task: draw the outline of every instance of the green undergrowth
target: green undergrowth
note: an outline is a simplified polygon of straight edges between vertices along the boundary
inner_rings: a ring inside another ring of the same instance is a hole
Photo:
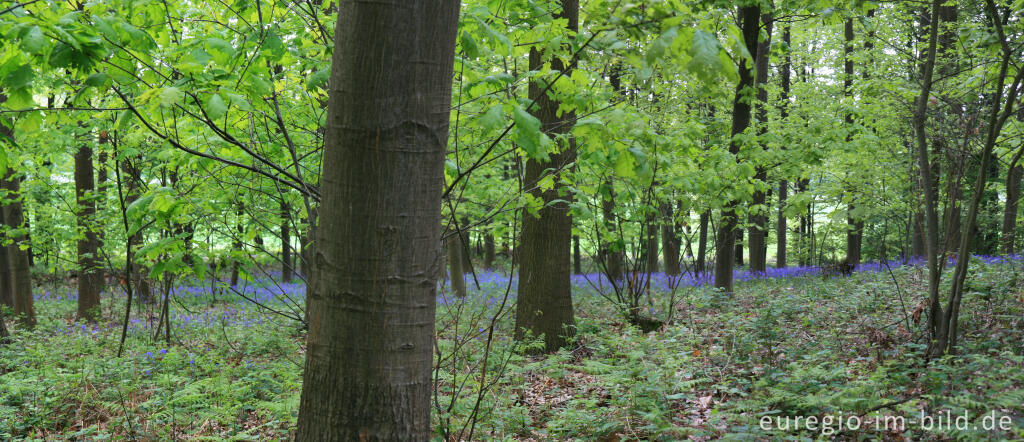
[[[948,439],[1024,439],[1024,271],[1009,264],[974,265],[961,316],[961,353],[929,362],[921,359],[927,311],[923,306],[926,279],[920,267],[840,278],[810,277],[744,282],[731,297],[707,288],[679,288],[670,325],[647,334],[623,321],[614,308],[586,287],[575,294],[578,334],[571,346],[551,356],[527,356],[511,337],[513,303],[502,304],[503,284],[485,284],[474,297],[439,307],[433,422],[436,440],[769,440]],[[174,327],[170,346],[136,323],[120,359],[116,354],[120,335],[118,307],[106,312],[106,321],[95,332],[71,321],[75,302],[64,300],[39,301],[40,323],[33,332],[17,331],[14,341],[0,350],[0,439],[103,439],[289,440],[297,415],[304,335],[293,322],[262,313],[250,304],[196,298],[172,307],[172,313],[205,312],[214,319]],[[927,426],[920,417],[953,419]],[[653,293],[657,304],[672,298],[666,293]],[[854,420],[860,423],[856,431],[846,427]],[[806,428],[811,416],[819,425]],[[985,430],[989,422],[1002,428]]]

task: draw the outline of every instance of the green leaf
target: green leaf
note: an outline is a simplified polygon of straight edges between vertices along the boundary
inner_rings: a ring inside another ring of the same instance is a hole
[[[330,67],[328,67],[317,71],[311,75],[307,84],[307,90],[312,91],[317,88],[321,88],[325,89],[330,75]]]
[[[9,88],[14,89],[24,89],[30,86],[35,76],[33,69],[27,64],[23,64],[4,77],[4,85]]]
[[[27,52],[33,54],[39,54],[45,49],[48,43],[41,29],[37,26],[32,26],[22,37],[21,47]]]
[[[161,105],[169,106],[176,104],[180,102],[184,96],[184,94],[179,88],[175,87],[166,87],[161,90],[160,95],[160,99]]]
[[[480,123],[483,128],[488,131],[503,127],[505,124],[505,114],[502,105],[499,104],[492,107],[479,118]]]
[[[218,94],[212,94],[206,104],[207,109],[206,110],[208,115],[213,119],[218,119],[225,115],[227,111],[227,106],[222,97]]]
[[[548,156],[543,147],[543,135],[540,130],[541,126],[541,121],[521,107],[517,106],[514,111],[513,115],[516,132],[516,140],[521,148],[525,151],[528,157],[534,159],[548,160]]]
[[[100,72],[89,76],[84,80],[83,84],[88,87],[101,87],[105,85],[109,76],[106,73]]]

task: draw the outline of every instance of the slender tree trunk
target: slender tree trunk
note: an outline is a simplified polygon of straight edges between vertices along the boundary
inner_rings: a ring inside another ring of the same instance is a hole
[[[244,210],[244,202],[238,200],[236,207],[236,234],[237,236],[233,242],[231,254],[242,254],[244,245],[243,240],[245,232],[243,224]],[[234,257],[231,263],[231,273],[229,283],[230,286],[234,287],[238,285],[240,274],[240,259]],[[307,307],[308,305],[308,296],[307,298]]]
[[[315,279],[310,291],[308,346],[296,436],[297,441],[407,440],[424,442],[430,438],[430,405],[436,288],[441,242],[441,187],[448,127],[455,42],[459,5],[457,1],[431,2],[411,0],[399,3],[352,1],[339,3],[336,29],[324,147],[321,214],[318,227]]]
[[[1015,253],[1015,233],[1019,199],[1020,199],[1021,182],[1024,175],[1024,168],[1019,165],[1011,165],[1007,173],[1006,186],[1006,201],[1003,213],[1003,217],[1001,235],[1001,253],[1009,255]]]
[[[495,239],[493,233],[488,232],[484,239],[484,268],[487,270],[494,270],[494,264],[496,251],[495,250]]]
[[[767,235],[768,213],[766,204],[767,200],[766,193],[760,190],[755,190],[751,202],[750,225],[748,229],[748,242],[750,269],[752,272],[765,273],[767,264]],[[755,80],[758,124],[757,131],[759,138],[767,134],[767,103],[768,95],[766,86],[769,70],[769,57],[774,20],[772,14],[769,12],[761,15],[761,21],[766,32],[766,38],[758,42],[755,57]],[[764,184],[767,180],[767,171],[763,165],[757,165],[755,179]],[[767,149],[767,144],[761,141],[762,149]]]
[[[8,256],[8,247],[0,246],[0,305],[6,306],[12,309],[14,308],[13,283]],[[4,211],[0,206],[0,227],[7,226],[6,220],[4,216]]]
[[[996,7],[992,0],[986,0],[986,12],[992,23],[996,24],[1003,51],[995,92],[992,96],[991,110],[987,126],[987,132],[973,193],[969,205],[961,236],[957,254],[958,258],[952,277],[948,301],[929,353],[934,357],[940,356],[943,352],[954,353],[957,345],[959,313],[970,259],[971,247],[981,201],[984,196],[986,183],[996,141],[1005,122],[1012,113],[1022,81],[1024,81],[1024,70],[1018,70],[1008,91],[1004,91],[1005,84],[1012,55],[1009,44],[1002,28]],[[1004,92],[1008,93],[1004,101]],[[1005,110],[1001,107],[1005,101]]]
[[[146,272],[144,267],[141,262],[133,262],[132,267],[133,271],[131,275],[132,283],[135,290],[134,294],[137,301],[141,304],[149,304],[153,302],[150,285],[148,280],[145,276]],[[127,177],[128,183],[127,195],[125,197],[125,205],[129,206],[139,199],[142,188],[141,172],[137,166],[127,159],[122,162],[122,169]],[[142,245],[144,239],[142,229],[132,235],[129,239],[132,249],[137,251]]]
[[[623,252],[611,244],[608,238],[599,238],[602,245],[601,257],[604,262],[606,276],[613,280],[619,280],[622,278],[623,266]],[[607,230],[613,239],[617,236],[617,224],[614,211],[615,205],[613,182],[610,179],[605,181],[604,186],[607,190],[608,194],[602,197],[602,216],[606,232]]]
[[[457,297],[463,298],[467,296],[467,289],[465,279],[465,272],[463,266],[465,245],[461,243],[462,235],[457,234],[452,236],[448,239],[448,255],[451,286]]]
[[[695,271],[698,275],[706,272],[706,261],[708,238],[708,233],[710,217],[710,210],[705,210],[700,214],[698,240],[698,249],[695,267]]]
[[[673,210],[671,203],[664,203],[661,205],[662,225],[662,251],[664,263],[664,268],[666,275],[674,276],[680,274],[680,263],[679,259],[681,244],[679,237],[679,232],[676,231]]]
[[[289,203],[281,203],[281,222],[280,229],[282,273],[282,280],[287,283],[293,281],[293,267],[290,225],[291,217],[291,209]]]
[[[734,257],[736,266],[742,266],[744,263],[744,230],[737,225],[737,228],[734,230],[735,234]]]
[[[94,182],[92,158],[92,149],[86,144],[82,144],[74,156],[74,171],[76,202],[78,207],[77,216],[78,225],[84,235],[77,241],[78,261],[79,271],[77,280],[78,290],[78,317],[91,322],[96,322],[99,311],[102,274],[100,268],[101,263],[98,254],[99,241],[96,232],[95,222],[96,206],[94,196],[95,187]]]
[[[648,215],[645,221],[646,239],[644,247],[644,255],[646,262],[646,271],[650,273],[654,273],[659,271],[659,253],[658,216],[652,210]]]
[[[742,231],[737,228],[735,209],[737,202],[728,202],[722,210],[722,214],[716,247],[716,264],[714,286],[730,294],[733,290],[733,265],[735,258],[736,233]],[[743,133],[750,124],[751,116],[751,106],[749,100],[744,99],[746,88],[754,86],[753,67],[745,58],[741,58],[739,68],[739,80],[733,102],[733,116],[731,132],[732,137],[729,148],[730,153],[735,157],[739,152],[740,145],[736,141],[735,135]],[[760,9],[759,5],[739,7],[738,14],[740,18],[742,35],[747,48],[757,48],[760,19]]]
[[[573,274],[582,274],[581,256],[580,243],[580,239],[578,235],[573,235],[572,238],[573,256],[572,254],[573,264]]]
[[[778,197],[777,232],[777,247],[776,268],[787,268],[787,241],[788,233],[785,212],[786,203],[788,198],[789,182],[785,179],[781,179],[779,185]],[[783,124],[787,124],[789,101],[791,89],[791,72],[792,68],[791,47],[791,30],[790,25],[786,24],[783,30],[782,38],[786,51],[783,64],[780,68],[781,88],[779,103],[780,116]]]
[[[524,210],[521,245],[518,251],[520,270],[515,325],[515,337],[520,340],[527,331],[536,337],[544,335],[544,351],[552,352],[564,346],[575,331],[570,280],[570,246],[572,230],[572,220],[567,203],[550,204],[553,200],[572,198],[563,195],[566,189],[560,175],[576,160],[574,141],[563,139],[560,152],[551,154],[550,161],[544,162],[531,158],[526,163],[523,185],[534,197],[544,201],[544,206],[536,217]],[[557,112],[560,104],[545,93],[543,82],[530,83],[529,96],[537,105],[533,112],[539,118],[543,131],[555,137],[569,131],[575,120],[575,112]],[[578,0],[561,0],[562,10],[556,18],[566,20],[568,30],[574,34],[578,29]],[[531,48],[529,59],[530,70],[541,70],[546,58],[538,48]],[[567,77],[571,74],[572,64],[566,66],[561,57],[553,56],[550,62],[551,70],[564,72]],[[555,185],[545,192],[536,185],[547,173],[553,173]]]

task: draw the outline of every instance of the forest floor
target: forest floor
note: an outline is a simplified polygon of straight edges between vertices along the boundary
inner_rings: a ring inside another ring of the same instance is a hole
[[[926,363],[922,359],[926,275],[921,267],[869,268],[848,277],[825,277],[797,269],[766,279],[747,278],[730,297],[708,288],[681,284],[672,291],[665,276],[656,278],[648,308],[655,317],[672,319],[668,326],[646,334],[621,319],[606,285],[574,277],[578,336],[572,348],[544,357],[525,356],[510,338],[514,282],[498,273],[484,272],[468,278],[468,298],[439,297],[435,409],[431,411],[437,440],[624,440],[836,438],[1024,439],[1024,264],[980,259],[972,268],[961,317],[961,354]],[[257,281],[239,287],[239,293],[213,293],[206,287],[176,286],[171,307],[171,344],[153,336],[158,317],[156,306],[144,307],[130,325],[124,358],[117,358],[124,296],[104,297],[104,320],[93,326],[73,322],[76,306],[73,289],[58,284],[37,289],[38,326],[32,331],[16,330],[14,342],[0,348],[0,439],[288,440],[297,417],[305,336],[296,322],[248,302],[245,297],[289,315],[291,302],[302,305],[303,285]]]

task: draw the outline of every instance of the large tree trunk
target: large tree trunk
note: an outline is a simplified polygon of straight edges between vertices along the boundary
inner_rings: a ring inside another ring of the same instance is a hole
[[[35,325],[34,299],[32,295],[32,285],[30,267],[27,252],[20,247],[27,239],[25,234],[9,237],[13,242],[7,247],[8,253],[8,263],[11,277],[12,293],[14,304],[14,312],[20,324],[26,327],[31,327]],[[8,167],[7,174],[2,180],[2,187],[6,192],[6,203],[3,207],[4,219],[9,227],[19,229],[23,228],[24,220],[20,190],[20,178],[15,177],[12,169]]]
[[[98,316],[100,304],[100,292],[102,288],[102,273],[100,267],[101,263],[98,253],[99,240],[96,233],[95,220],[96,206],[94,196],[95,187],[94,182],[92,158],[92,149],[86,144],[82,144],[74,156],[74,170],[75,192],[78,209],[77,214],[77,223],[83,235],[77,242],[78,261],[79,271],[77,280],[78,292],[78,317],[94,323]]]
[[[737,228],[735,209],[737,202],[733,201],[726,204],[722,211],[722,217],[716,243],[716,262],[714,286],[730,294],[733,290],[733,265],[735,258],[736,233],[742,231]],[[744,98],[746,89],[754,85],[753,66],[745,58],[741,58],[739,68],[739,80],[733,102],[733,115],[729,151],[734,156],[738,154],[740,146],[736,141],[735,135],[743,133],[750,124],[751,116],[751,108],[750,101]],[[739,7],[738,14],[741,21],[741,28],[746,48],[757,48],[760,19],[760,9],[759,5]]]
[[[523,185],[532,196],[543,201],[544,205],[536,217],[524,210],[521,243],[518,253],[520,268],[515,326],[515,337],[521,339],[527,331],[535,337],[544,335],[544,351],[552,352],[564,346],[575,331],[570,280],[570,246],[572,231],[572,220],[567,203],[550,204],[557,199],[565,200],[572,198],[562,194],[567,190],[560,176],[576,160],[574,141],[558,137],[561,141],[560,152],[551,154],[548,163],[531,158],[526,163]],[[569,131],[574,126],[575,112],[558,112],[559,103],[543,92],[545,88],[542,82],[530,83],[529,96],[537,105],[533,111],[542,124],[542,130],[554,138]],[[575,33],[578,29],[578,0],[561,0],[562,10],[556,17],[566,20],[569,31]],[[529,64],[531,70],[541,70],[546,58],[538,48],[531,48]],[[551,70],[565,72],[566,78],[571,74],[572,64],[566,66],[561,57],[555,56],[550,60]],[[537,184],[548,173],[553,173],[555,185],[544,192]]]
[[[410,0],[400,3],[350,1],[340,2],[335,37],[323,164],[322,193],[313,284],[310,293],[308,345],[296,437],[300,441],[406,440],[425,441],[430,437],[430,403],[436,288],[441,242],[441,187],[448,127],[455,39],[460,3]]]

